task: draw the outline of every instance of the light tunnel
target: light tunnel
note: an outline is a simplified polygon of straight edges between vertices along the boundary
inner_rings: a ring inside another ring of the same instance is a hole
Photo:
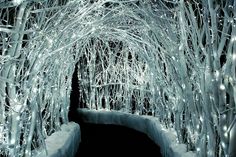
[[[186,152],[190,152],[199,157],[231,157],[236,156],[235,148],[236,142],[235,136],[236,130],[236,81],[235,76],[236,54],[236,2],[232,0],[157,0],[6,0],[0,2],[0,155],[13,157],[34,156],[37,150],[48,153],[47,140],[52,135],[62,131],[77,114],[83,115],[78,108],[85,108],[96,115],[100,112],[119,114],[153,118],[157,121],[159,129],[166,130],[176,138],[172,141],[177,145],[184,145]],[[78,77],[78,104],[71,105],[72,79],[74,73]],[[168,152],[164,156],[172,156]]]

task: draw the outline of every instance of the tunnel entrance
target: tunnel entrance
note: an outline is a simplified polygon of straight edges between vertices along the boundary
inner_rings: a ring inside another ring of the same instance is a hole
[[[114,156],[124,156],[128,155],[137,156],[142,156],[144,155],[149,157],[153,156],[158,157],[162,157],[159,146],[158,146],[145,134],[135,130],[122,126],[115,125],[84,123],[80,123],[81,131],[81,135],[82,141],[80,145],[77,153],[75,157],[85,157],[94,155],[99,156],[107,157]]]
[[[72,82],[71,87],[72,89],[70,95],[70,104],[68,116],[69,117],[69,121],[73,121],[77,118],[75,118],[76,114],[76,109],[80,107],[81,109],[81,103],[79,98],[81,93],[80,93],[79,89],[78,74],[78,63],[76,63],[74,71],[72,78]]]

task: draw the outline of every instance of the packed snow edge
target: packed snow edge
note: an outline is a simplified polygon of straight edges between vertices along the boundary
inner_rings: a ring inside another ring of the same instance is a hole
[[[121,112],[117,111],[93,110],[83,109],[78,109],[78,115],[80,119],[84,122],[88,123],[103,124],[112,124],[124,126],[131,128],[144,133],[148,135],[150,139],[152,139],[156,144],[160,146],[162,155],[165,157],[195,157],[196,155],[195,153],[190,151],[188,152],[185,144],[180,144],[176,141],[177,137],[174,130],[169,130],[164,128],[162,124],[161,125],[158,119],[158,118],[150,116],[143,116],[126,113]]]
[[[32,156],[39,157],[64,157],[66,156],[71,157],[75,156],[76,153],[78,148],[81,141],[81,136],[80,127],[77,123],[71,122],[67,123],[69,124],[64,124],[61,126],[61,130],[54,133],[50,136],[45,139],[46,146],[47,150],[47,154],[46,156],[46,152],[39,149],[34,151],[34,155]]]

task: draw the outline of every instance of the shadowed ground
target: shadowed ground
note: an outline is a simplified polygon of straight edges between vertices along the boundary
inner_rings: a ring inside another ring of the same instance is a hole
[[[126,127],[114,125],[96,124],[88,124],[90,123],[82,124],[80,122],[82,141],[78,150],[76,157],[87,157],[97,155],[95,156],[100,156],[104,157],[105,156],[109,157],[114,156],[143,156],[148,157],[150,156],[161,157],[160,149],[153,141],[149,139],[147,135],[132,129]]]

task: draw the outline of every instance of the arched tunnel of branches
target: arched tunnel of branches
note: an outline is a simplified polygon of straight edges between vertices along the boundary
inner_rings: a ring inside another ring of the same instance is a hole
[[[167,128],[173,128],[176,132],[177,142],[186,144],[188,151],[194,151],[199,156],[218,157],[232,155],[235,144],[236,108],[236,83],[235,75],[236,53],[236,1],[231,0],[94,0],[6,0],[0,2],[0,154],[4,156],[31,156],[34,149],[41,148],[46,150],[44,139],[56,131],[60,130],[61,124],[68,122],[72,76],[77,65],[79,92],[79,106],[83,108],[96,109],[117,110],[134,114],[155,116]]]

